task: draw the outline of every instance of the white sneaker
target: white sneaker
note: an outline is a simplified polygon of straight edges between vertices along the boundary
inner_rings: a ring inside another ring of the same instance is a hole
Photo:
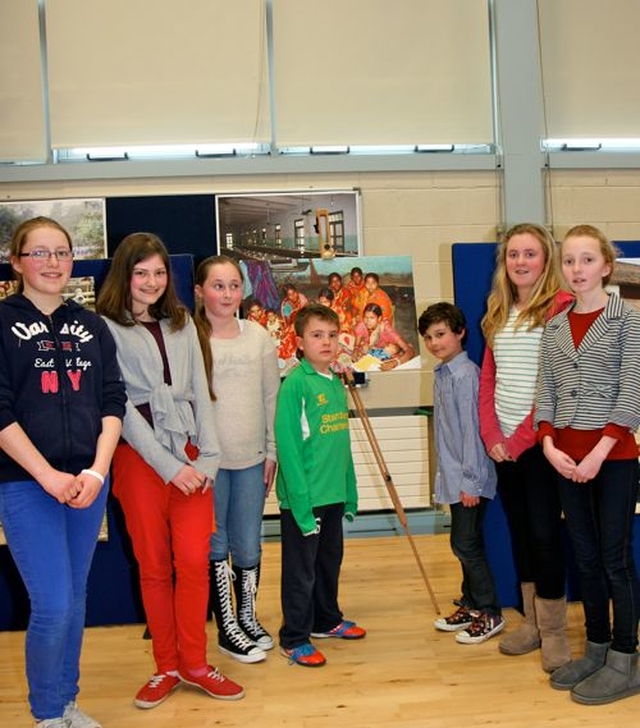
[[[67,721],[68,728],[102,728],[101,724],[79,709],[76,702],[70,702],[65,707],[62,719]]]
[[[46,719],[39,721],[35,723],[34,728],[69,728],[69,724],[67,720],[62,717],[54,718]]]

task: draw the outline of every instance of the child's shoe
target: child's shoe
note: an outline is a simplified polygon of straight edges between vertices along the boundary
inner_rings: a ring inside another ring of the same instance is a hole
[[[456,635],[456,641],[462,644],[478,644],[487,640],[504,629],[506,623],[504,619],[501,615],[491,615],[484,613],[480,613],[473,621],[469,627]]]
[[[177,676],[166,673],[160,673],[152,676],[149,680],[138,692],[134,700],[135,706],[142,709],[149,709],[155,707],[164,701],[175,688],[180,684],[180,680]]]
[[[307,642],[297,647],[289,649],[280,646],[280,653],[284,656],[288,658],[290,663],[308,667],[320,667],[326,663],[326,659],[322,653],[314,647],[311,643]]]
[[[181,680],[185,683],[199,688],[212,697],[224,700],[238,700],[244,697],[245,693],[244,689],[239,685],[224,676],[214,667],[208,666],[208,672],[200,676],[195,676],[185,672],[180,675]],[[184,676],[188,674],[188,678]]]
[[[311,636],[317,638],[338,638],[350,640],[360,639],[366,636],[366,630],[360,627],[351,621],[342,621],[334,628],[326,632],[311,632]]]
[[[457,610],[447,617],[440,617],[434,621],[434,625],[436,629],[449,632],[465,629],[471,626],[474,616],[470,610],[464,605],[460,605]]]
[[[33,728],[68,728],[69,724],[63,717],[56,718],[44,719],[35,723]]]
[[[101,724],[79,709],[76,702],[74,701],[68,703],[65,707],[63,715],[63,719],[67,721],[68,728],[102,728]]]

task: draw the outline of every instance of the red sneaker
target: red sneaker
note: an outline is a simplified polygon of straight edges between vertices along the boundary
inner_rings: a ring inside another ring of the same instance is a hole
[[[181,680],[185,683],[199,688],[212,697],[224,700],[239,700],[245,696],[245,692],[242,687],[223,675],[214,667],[209,665],[207,674],[200,676],[195,676],[185,672],[180,675]]]
[[[147,709],[154,708],[165,700],[169,695],[180,683],[180,679],[176,676],[165,673],[160,673],[152,676],[149,680],[138,692],[135,697],[134,702],[135,706],[142,709]]]
[[[280,646],[280,653],[289,659],[290,663],[308,667],[320,667],[326,663],[326,659],[322,653],[315,648],[312,644],[307,642],[297,647],[288,649]]]
[[[334,628],[326,632],[311,632],[311,636],[318,638],[338,638],[350,640],[360,639],[366,636],[366,630],[358,626],[353,622],[349,621],[342,621]]]

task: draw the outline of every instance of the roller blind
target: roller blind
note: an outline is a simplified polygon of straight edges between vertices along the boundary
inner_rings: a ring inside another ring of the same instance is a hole
[[[273,30],[277,123],[276,138],[280,146],[331,144],[491,143],[493,139],[488,4],[485,0],[273,0]]]
[[[47,46],[48,50],[52,147],[57,148],[123,145],[258,142],[270,140],[267,76],[265,7],[262,0],[126,0],[47,0]]]
[[[640,26],[640,2],[632,0],[539,0],[539,15],[542,65],[547,124],[546,136],[550,138],[640,138],[640,45],[637,40]]]
[[[47,155],[46,148],[42,76],[40,54],[40,37],[37,0],[2,0],[0,7],[0,162],[44,161]]]

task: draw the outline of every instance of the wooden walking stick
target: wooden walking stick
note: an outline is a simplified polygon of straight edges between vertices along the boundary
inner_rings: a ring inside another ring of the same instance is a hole
[[[407,537],[434,607],[437,614],[441,612],[424,566],[409,528],[406,514],[386,464],[378,442],[354,381],[353,374],[350,369],[345,369],[344,376],[348,388],[354,402],[357,412],[370,444],[379,469],[400,523]]]

